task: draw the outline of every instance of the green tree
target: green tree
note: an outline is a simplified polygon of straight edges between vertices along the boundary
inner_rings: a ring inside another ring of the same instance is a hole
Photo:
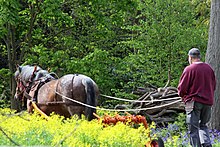
[[[111,0],[94,1],[88,0],[83,1],[75,0],[48,0],[44,1],[32,0],[25,1],[5,0],[0,0],[0,30],[1,56],[8,58],[8,68],[0,73],[10,72],[4,75],[9,79],[11,93],[12,97],[14,92],[15,85],[13,75],[15,70],[16,64],[36,64],[45,69],[49,68],[60,76],[69,73],[80,73],[88,75],[96,81],[100,88],[102,93],[111,95],[124,96],[132,91],[138,86],[146,86],[152,84],[158,87],[166,84],[168,71],[170,70],[172,80],[170,84],[176,87],[181,71],[187,63],[185,59],[186,51],[193,46],[200,47],[203,52],[207,42],[207,27],[208,29],[206,2],[182,0],[175,1],[167,0],[163,1],[157,0],[146,0],[142,1],[130,0],[123,0],[119,1]],[[12,99],[12,107],[16,108],[14,100]],[[130,95],[132,100],[134,95]],[[1,83],[0,85],[8,85]]]
[[[1,0],[0,3],[0,11],[1,9],[0,16],[0,36],[4,44],[1,45],[2,54],[5,54],[3,53],[7,52],[8,65],[9,73],[8,77],[6,76],[9,81],[8,82],[11,93],[11,108],[18,109],[19,109],[17,104],[12,95],[15,93],[15,81],[13,77],[13,71],[15,71],[15,68],[17,56],[16,51],[18,47],[19,49],[19,40],[16,38],[20,35],[18,29],[19,24],[20,20],[19,19],[18,14],[20,10],[20,4],[15,0],[11,0],[5,1],[7,0]]]
[[[207,42],[207,33],[208,25],[205,23],[201,23],[202,19],[197,16],[198,12],[193,10],[198,6],[196,2],[177,0],[179,1],[164,0],[166,1],[154,0],[146,0],[139,3],[137,14],[132,20],[132,24],[123,26],[125,30],[129,33],[130,37],[127,37],[126,40],[120,41],[121,48],[127,48],[131,51],[130,54],[123,59],[121,66],[122,67],[117,70],[122,74],[123,70],[129,84],[133,88],[139,84],[146,85],[147,82],[155,85],[156,86],[164,86],[168,79],[167,77],[168,71],[170,71],[171,77],[171,85],[176,87],[180,75],[185,65],[187,64],[186,59],[186,51],[193,46],[201,48],[203,52]]]

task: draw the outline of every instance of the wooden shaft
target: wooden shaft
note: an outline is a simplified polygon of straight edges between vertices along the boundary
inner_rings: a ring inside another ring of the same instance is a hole
[[[43,111],[38,108],[35,102],[32,102],[32,105],[36,111],[42,115],[45,119],[49,120],[49,116],[46,115]]]

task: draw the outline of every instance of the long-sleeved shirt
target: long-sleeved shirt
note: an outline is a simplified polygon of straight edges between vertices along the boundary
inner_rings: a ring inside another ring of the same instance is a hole
[[[202,62],[196,62],[192,64],[191,64],[185,68],[181,76],[178,87],[178,93],[179,95],[185,103],[192,100],[195,101],[205,104],[209,105],[213,105],[214,99],[214,93],[216,85],[216,81],[214,72],[212,68],[207,64]]]

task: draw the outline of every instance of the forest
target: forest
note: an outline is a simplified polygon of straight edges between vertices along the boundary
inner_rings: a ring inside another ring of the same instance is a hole
[[[181,73],[187,64],[187,52],[190,48],[195,47],[200,48],[202,55],[202,60],[205,61],[205,55],[208,39],[208,35],[210,11],[210,1],[191,0],[193,1],[183,0],[172,1],[170,0],[146,0],[142,1],[134,0],[111,1],[103,0],[92,1],[64,0],[30,0],[26,1],[8,0],[1,0],[0,35],[1,50],[0,55],[1,59],[0,66],[0,106],[18,109],[14,100],[13,96],[15,89],[14,73],[16,69],[16,65],[38,65],[45,69],[55,72],[59,77],[68,73],[81,73],[90,76],[97,83],[102,94],[133,99],[138,97],[131,93],[139,87],[160,87],[165,85],[170,75],[170,86],[176,87],[178,83]],[[115,105],[114,101],[109,102],[103,97],[99,102],[100,105]]]
[[[58,78],[68,74],[83,74],[93,79],[98,86],[101,96],[98,100],[97,112],[100,116],[107,113],[99,108],[114,109],[117,105],[122,106],[127,103],[107,98],[116,97],[129,101],[136,100],[141,97],[140,89],[159,89],[167,86],[176,88],[182,72],[188,64],[188,51],[192,48],[200,48],[202,61],[210,64],[214,69],[217,79],[217,85],[215,95],[216,102],[213,107],[211,121],[209,125],[212,144],[217,147],[220,141],[219,134],[220,124],[219,115],[220,75],[219,70],[220,26],[220,10],[220,3],[216,0],[119,0],[45,0],[0,0],[0,124],[0,145],[18,146],[22,145],[71,146],[124,146],[143,146],[150,139],[146,134],[153,133],[162,137],[165,146],[190,146],[184,119],[185,115],[181,113],[177,115],[172,124],[166,124],[166,128],[161,128],[152,122],[147,130],[142,126],[137,129],[136,123],[133,128],[123,124],[107,127],[102,125],[96,120],[89,122],[83,119],[79,120],[75,118],[67,119],[52,114],[48,121],[38,115],[28,115],[21,106],[21,101],[14,98],[16,91],[17,84],[15,80],[15,74],[17,67],[26,65],[37,66],[54,73]],[[70,136],[76,134],[75,138]],[[25,124],[21,128],[20,124]]]

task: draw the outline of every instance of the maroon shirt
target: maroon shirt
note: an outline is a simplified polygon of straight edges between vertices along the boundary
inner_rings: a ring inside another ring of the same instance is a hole
[[[195,101],[205,104],[209,105],[213,105],[214,97],[214,91],[216,86],[216,82],[215,75],[213,69],[207,64],[202,62],[198,62],[190,65],[185,68],[181,76],[178,87],[178,93],[181,98],[182,96],[182,98],[185,103],[192,100]]]

